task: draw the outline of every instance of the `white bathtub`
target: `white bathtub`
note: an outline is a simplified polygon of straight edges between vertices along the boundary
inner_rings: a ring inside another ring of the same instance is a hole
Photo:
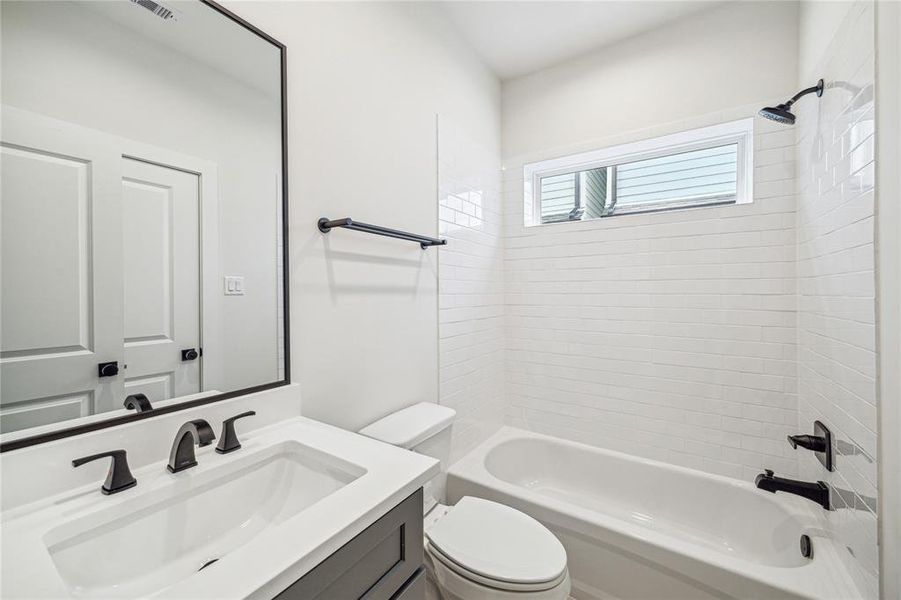
[[[752,599],[851,599],[859,596],[839,562],[842,549],[818,526],[820,506],[796,496],[758,491],[753,484],[507,427],[448,469],[447,492],[450,503],[467,494],[498,501],[524,511],[548,526],[567,548],[574,598],[668,599],[745,598]],[[813,556],[809,559],[800,555],[800,535],[807,534],[813,542]]]

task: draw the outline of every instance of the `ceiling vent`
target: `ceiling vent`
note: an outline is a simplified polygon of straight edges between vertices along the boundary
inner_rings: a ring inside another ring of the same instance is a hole
[[[161,4],[152,0],[131,0],[131,2],[150,11],[155,15],[164,20],[175,18],[175,13]]]

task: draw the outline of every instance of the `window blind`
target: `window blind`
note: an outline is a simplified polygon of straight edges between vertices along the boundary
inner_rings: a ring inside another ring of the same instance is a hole
[[[692,151],[617,165],[616,170],[616,207],[625,207],[655,203],[728,199],[737,195],[737,143],[723,146]]]

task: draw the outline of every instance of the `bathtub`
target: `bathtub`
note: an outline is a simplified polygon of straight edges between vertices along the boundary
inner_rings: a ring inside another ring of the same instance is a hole
[[[494,500],[526,512],[550,528],[566,547],[575,599],[707,599],[711,598],[784,599],[850,599],[860,597],[841,564],[841,553],[848,551],[834,542],[820,526],[819,505],[793,495],[767,493],[745,482],[513,428],[505,427],[448,469],[447,500],[452,503],[467,495]],[[813,557],[802,557],[799,547],[801,534],[812,538]]]

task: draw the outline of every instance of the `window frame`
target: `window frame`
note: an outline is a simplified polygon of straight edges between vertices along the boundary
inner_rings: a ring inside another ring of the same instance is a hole
[[[524,226],[529,227],[599,220],[607,217],[713,206],[753,203],[753,117],[738,120],[584,152],[526,164],[523,166],[524,186]],[[668,200],[620,209],[600,217],[570,221],[541,222],[541,178],[602,168],[611,168],[619,165],[688,152],[725,146],[736,144],[736,193],[734,198],[678,201]]]

